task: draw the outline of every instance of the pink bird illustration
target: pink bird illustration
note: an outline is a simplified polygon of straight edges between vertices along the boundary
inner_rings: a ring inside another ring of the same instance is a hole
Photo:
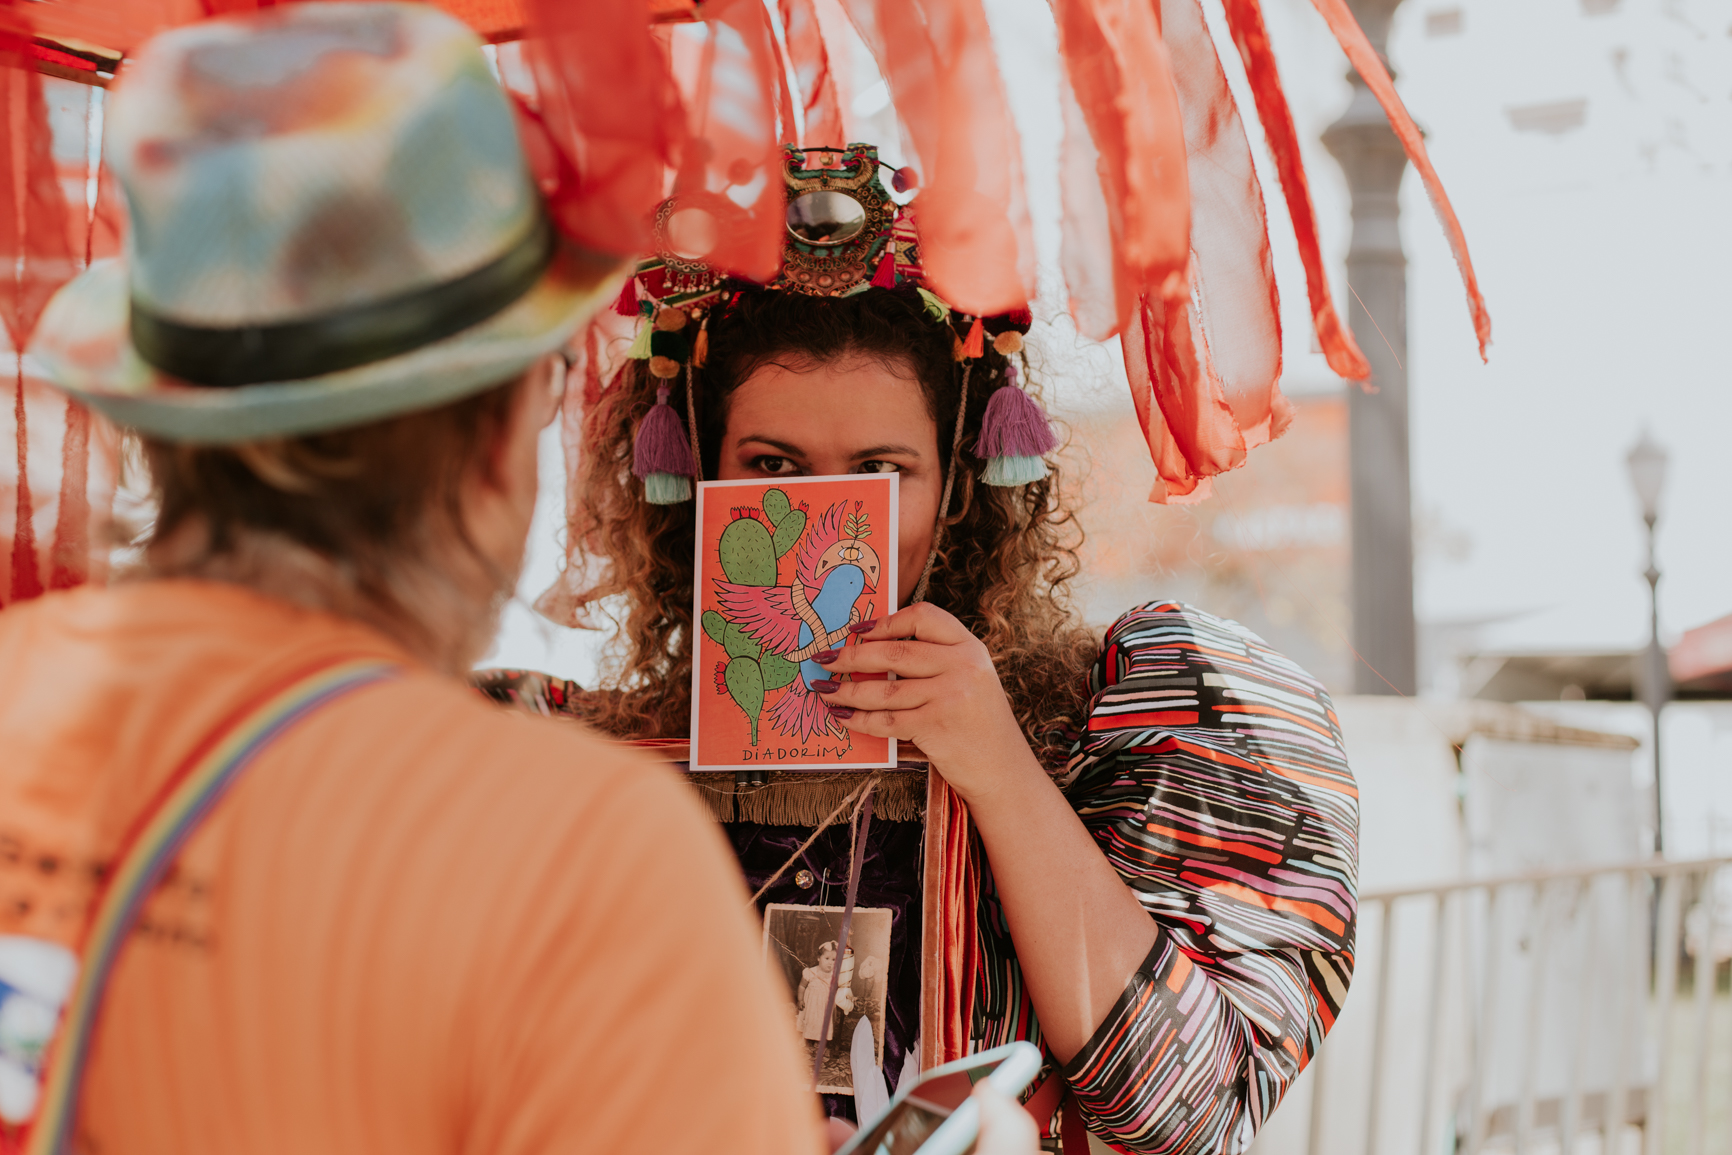
[[[846,516],[846,501],[832,504],[807,530],[797,548],[795,581],[787,586],[755,586],[715,580],[722,614],[768,652],[800,665],[800,673],[771,709],[771,723],[781,732],[804,741],[824,731],[846,738],[846,731],[832,718],[820,697],[810,690],[810,683],[829,677],[826,668],[810,659],[847,639],[849,626],[863,618],[855,603],[865,593],[875,593],[882,569],[876,552],[862,540],[870,532],[862,515]]]

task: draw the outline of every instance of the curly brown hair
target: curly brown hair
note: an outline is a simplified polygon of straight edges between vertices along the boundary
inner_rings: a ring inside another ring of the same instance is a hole
[[[1061,761],[1086,708],[1086,670],[1099,642],[1073,616],[1067,585],[1077,573],[1081,533],[1058,472],[1019,488],[988,487],[978,480],[984,462],[972,452],[990,395],[1005,384],[1006,361],[988,343],[970,373],[955,489],[926,599],[953,614],[987,645],[1017,717],[1037,753],[1051,766]],[[574,562],[590,580],[576,600],[615,617],[621,627],[607,672],[613,688],[589,695],[583,711],[594,725],[622,737],[684,736],[689,726],[695,529],[693,505],[649,505],[631,468],[633,433],[655,400],[655,387],[640,361],[630,361],[585,416],[580,510],[570,529]],[[818,298],[785,292],[745,289],[709,318],[709,352],[695,382],[701,459],[705,476],[716,476],[730,395],[761,366],[773,362],[800,369],[855,358],[873,358],[893,373],[918,379],[939,434],[942,465],[947,465],[964,380],[953,352],[958,335],[951,322],[934,320],[913,290],[873,288],[846,298]],[[683,389],[669,399],[685,420]]]

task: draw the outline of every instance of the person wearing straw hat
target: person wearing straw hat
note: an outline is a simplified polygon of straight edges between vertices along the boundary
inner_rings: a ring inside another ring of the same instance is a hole
[[[144,545],[141,581],[53,594],[0,615],[0,1139],[31,1152],[595,1151],[814,1152],[822,1143],[788,1015],[761,963],[744,891],[700,805],[671,774],[582,730],[502,712],[459,681],[486,646],[521,565],[535,496],[537,435],[558,407],[562,343],[621,283],[617,260],[578,250],[552,230],[505,98],[471,32],[430,6],[375,3],[296,5],[184,27],[149,41],[126,66],[108,103],[107,157],[129,200],[131,235],[126,259],[92,265],[50,302],[30,353],[60,387],[140,435],[159,510]]]

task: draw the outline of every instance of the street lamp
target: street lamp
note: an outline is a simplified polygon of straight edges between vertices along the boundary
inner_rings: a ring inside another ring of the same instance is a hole
[[[1650,587],[1650,637],[1643,657],[1639,689],[1652,717],[1653,795],[1656,824],[1654,846],[1656,855],[1663,853],[1663,820],[1660,748],[1662,710],[1672,694],[1666,654],[1660,643],[1658,628],[1657,584],[1661,576],[1656,564],[1655,533],[1660,498],[1664,485],[1668,462],[1667,452],[1645,430],[1626,458],[1631,483],[1640,503],[1647,534],[1647,565],[1644,575]]]

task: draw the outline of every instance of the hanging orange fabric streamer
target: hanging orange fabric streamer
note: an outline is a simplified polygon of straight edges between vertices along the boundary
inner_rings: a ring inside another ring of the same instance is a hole
[[[57,506],[56,529],[50,555],[49,589],[67,589],[83,583],[88,577],[90,549],[88,490],[91,413],[83,406],[69,397],[66,402],[65,423],[62,446],[62,468]]]
[[[31,27],[12,9],[0,15],[0,187],[0,267],[7,271],[0,279],[0,316],[14,351],[25,348],[50,294],[74,272],[67,207],[51,154],[51,134],[39,76],[25,62]],[[22,358],[17,357],[14,378],[15,459],[14,524],[10,552],[10,581],[5,600],[16,602],[42,593],[41,561],[36,548],[35,504],[30,484],[28,416]]]
[[[1202,321],[1205,374],[1211,369],[1228,402],[1236,433],[1249,448],[1281,435],[1293,411],[1278,390],[1283,360],[1279,300],[1268,237],[1264,203],[1246,134],[1207,25],[1200,0],[1161,0],[1162,35],[1168,49],[1184,127],[1192,218],[1191,235],[1199,293],[1207,308]],[[1228,441],[1228,431],[1221,430],[1218,439]]]
[[[780,140],[777,132],[776,101],[785,84],[767,10],[761,0],[719,0],[705,6],[699,73],[690,80],[685,118],[689,135],[675,179],[673,194],[687,204],[712,214],[715,229],[705,259],[710,266],[751,280],[768,281],[779,271],[784,227]]]
[[[1208,478],[1242,465],[1247,451],[1223,392],[1200,362],[1188,297],[1164,298],[1145,296],[1122,340],[1136,413],[1160,479],[1150,501],[1176,503],[1197,502],[1208,494]]]
[[[814,0],[779,0],[778,7],[803,113],[804,136],[797,144],[839,146],[844,144],[841,112],[835,77],[828,50],[824,42]]]
[[[538,113],[552,141],[572,174],[549,197],[550,211],[562,234],[599,251],[625,254],[650,248],[650,219],[664,192],[665,173],[683,143],[683,122],[677,94],[664,57],[652,38],[644,13],[635,4],[569,3],[562,0],[525,0],[532,37],[524,48],[536,81]]]
[[[1464,284],[1482,361],[1486,360],[1490,334],[1490,320],[1478,284],[1461,226],[1424,146],[1423,138],[1394,88],[1387,69],[1343,0],[1313,0],[1313,5],[1323,17],[1360,76],[1383,109],[1408,158],[1420,176],[1447,237]]]
[[[1036,262],[1021,166],[1020,148],[980,0],[844,0],[844,7],[878,63],[918,159],[920,186],[918,221],[925,278],[932,290],[960,311],[990,316],[1022,307],[1034,296]]]
[[[1222,0],[1228,26],[1245,67],[1262,127],[1275,163],[1305,274],[1314,329],[1331,370],[1345,378],[1361,382],[1370,376],[1369,364],[1332,304],[1318,238],[1318,228],[1301,157],[1298,135],[1282,86],[1258,0]]]
[[[1156,7],[1127,0],[1059,0],[1053,5],[1067,78],[1098,162],[1100,197],[1113,255],[1111,325],[1098,297],[1104,289],[1098,269],[1089,275],[1096,300],[1076,312],[1080,329],[1090,336],[1104,337],[1125,328],[1139,293],[1173,291],[1173,280],[1182,278],[1190,253],[1190,201],[1187,185],[1184,127]],[[1079,142],[1069,148],[1068,164],[1083,159]],[[1100,238],[1077,237],[1077,244],[1099,244]],[[1067,195],[1067,209],[1080,197]],[[1067,124],[1067,137],[1077,129]]]
[[[76,41],[126,53],[157,33],[201,19],[274,6],[278,0],[79,0],[74,4],[45,4],[31,14],[32,31],[45,36]],[[470,25],[483,40],[491,42],[514,39],[523,33],[530,0],[432,0],[433,4]],[[641,25],[644,13],[640,8],[637,13]]]

